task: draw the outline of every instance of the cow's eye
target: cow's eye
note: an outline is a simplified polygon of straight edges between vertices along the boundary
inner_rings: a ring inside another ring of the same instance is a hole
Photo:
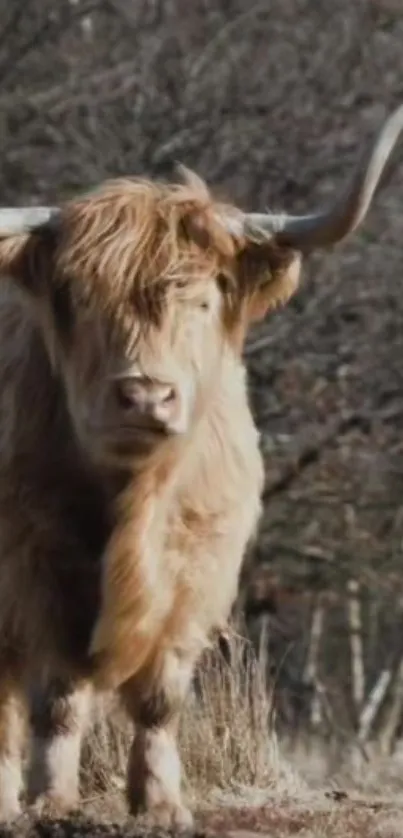
[[[191,285],[188,280],[184,279],[175,281],[175,289],[179,292],[179,296],[182,297],[183,301],[193,307],[195,307],[201,310],[206,311],[210,310],[210,301],[204,296],[200,296],[204,293],[204,288],[196,288]]]
[[[177,280],[175,281],[175,285],[176,289],[180,290],[184,290],[187,288],[188,282],[184,279],[182,280]]]

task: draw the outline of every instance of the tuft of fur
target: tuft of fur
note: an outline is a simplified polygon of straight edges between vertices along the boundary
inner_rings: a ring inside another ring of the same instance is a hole
[[[236,251],[234,240],[214,217],[214,205],[206,188],[200,184],[170,185],[142,179],[123,179],[111,180],[88,196],[67,204],[63,213],[63,233],[56,258],[56,269],[61,279],[65,276],[79,277],[76,287],[77,296],[89,304],[94,297],[98,307],[100,293],[105,311],[115,311],[135,301],[146,303],[168,290],[169,285],[185,277],[215,276],[226,261],[232,261]],[[108,281],[112,275],[115,282]]]

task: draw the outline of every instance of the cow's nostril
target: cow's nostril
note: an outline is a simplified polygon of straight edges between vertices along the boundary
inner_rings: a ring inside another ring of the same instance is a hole
[[[117,405],[125,411],[134,410],[145,414],[156,415],[160,413],[165,416],[175,405],[177,398],[176,388],[170,384],[159,382],[144,378],[127,377],[119,380],[115,383]]]
[[[184,407],[180,389],[171,383],[160,381],[146,377],[127,376],[114,381],[115,395],[115,404],[125,417],[125,421],[146,426],[148,422],[152,424],[157,423],[174,432],[180,433],[184,419]]]
[[[116,382],[115,393],[117,402],[119,407],[125,410],[129,410],[133,408],[137,401],[136,394],[132,385],[130,381],[124,380],[120,380]]]

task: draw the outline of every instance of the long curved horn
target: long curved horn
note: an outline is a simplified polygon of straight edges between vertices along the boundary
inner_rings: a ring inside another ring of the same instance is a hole
[[[386,120],[374,140],[370,143],[350,181],[342,192],[328,209],[315,213],[298,216],[247,213],[243,219],[243,234],[258,242],[270,238],[301,251],[308,251],[316,248],[329,246],[340,241],[356,229],[365,217],[390,155],[403,127],[403,105],[395,110]]]
[[[57,219],[60,211],[57,207],[53,207],[35,206],[37,207],[13,208],[0,208],[0,236],[16,235],[33,231],[38,227],[53,226]]]

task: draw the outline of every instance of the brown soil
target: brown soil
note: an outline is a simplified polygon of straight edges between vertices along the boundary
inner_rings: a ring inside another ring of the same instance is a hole
[[[305,802],[277,801],[258,807],[225,807],[200,813],[196,818],[196,826],[189,838],[256,838],[260,835],[270,838],[293,838],[297,836],[304,838],[397,838],[403,834],[403,807],[399,809],[395,804],[386,802],[373,802],[335,795],[332,800],[325,795]],[[0,829],[0,838],[80,838],[157,838],[163,838],[167,833],[140,824],[135,821],[109,821],[103,816],[90,818],[79,813],[76,817],[62,820],[35,820],[24,817],[15,829]]]

